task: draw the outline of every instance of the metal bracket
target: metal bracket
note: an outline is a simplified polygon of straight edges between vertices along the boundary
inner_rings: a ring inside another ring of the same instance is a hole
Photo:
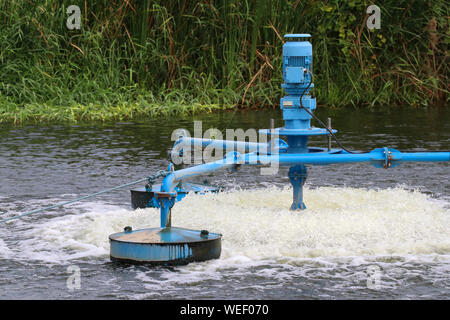
[[[389,149],[390,148],[385,147],[384,146],[383,151],[384,149],[383,154],[385,156],[385,160],[383,166],[384,169],[387,169],[391,167],[392,166],[392,162],[391,161],[393,160],[392,153]]]

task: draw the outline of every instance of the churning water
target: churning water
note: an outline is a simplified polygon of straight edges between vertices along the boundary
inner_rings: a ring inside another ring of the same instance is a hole
[[[450,230],[449,163],[407,164],[387,170],[372,168],[368,164],[310,167],[305,193],[306,211],[289,211],[292,194],[284,167],[275,177],[260,176],[257,168],[245,168],[237,174],[222,172],[208,178],[212,183],[216,181],[225,187],[225,191],[217,194],[199,195],[191,194],[173,208],[172,225],[192,229],[204,229],[223,234],[221,259],[175,267],[152,267],[110,263],[108,235],[120,231],[129,224],[134,229],[159,226],[159,213],[156,208],[130,210],[128,190],[2,224],[0,231],[0,298],[37,298],[190,299],[280,299],[401,298],[448,299],[450,290]],[[121,124],[106,126],[50,126],[2,127],[0,150],[0,217],[4,218],[140,178],[166,166],[165,151],[171,144],[170,131],[180,127],[189,127],[192,120],[185,119],[156,129],[155,124]],[[402,120],[394,130],[386,123],[380,127],[376,114],[360,127],[352,128],[354,136],[348,133],[342,136],[345,144],[362,150],[386,145],[403,150],[449,150],[449,113],[429,117],[431,131],[426,134],[415,131],[420,123],[412,121],[423,113],[408,110],[408,118],[399,111],[395,115]],[[257,120],[255,113],[233,115],[230,127],[263,127],[270,117],[280,117],[277,113],[260,113]],[[71,265],[80,268],[81,288],[70,289],[67,285]],[[204,118],[209,126],[216,126],[228,119]],[[346,125],[344,117],[337,117],[335,126]],[[353,117],[367,118],[367,114],[355,111]],[[315,140],[310,145],[320,145],[323,141]]]

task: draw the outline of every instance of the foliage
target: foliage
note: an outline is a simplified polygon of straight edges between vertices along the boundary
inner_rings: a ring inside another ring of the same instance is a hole
[[[49,0],[2,0],[0,6],[0,121],[46,120],[75,121],[86,119],[101,120],[205,111],[236,107],[276,107],[283,93],[280,88],[282,36],[287,33],[311,33],[314,50],[315,93],[319,103],[331,106],[377,106],[391,104],[425,105],[444,104],[448,102],[448,51],[449,35],[447,2],[441,0],[429,1],[387,0],[379,3],[381,10],[381,29],[370,31],[366,26],[368,1],[232,0],[208,0],[198,1],[176,0],[102,0],[96,1],[74,0],[53,1]],[[67,6],[77,4],[82,12],[82,30],[67,30]]]

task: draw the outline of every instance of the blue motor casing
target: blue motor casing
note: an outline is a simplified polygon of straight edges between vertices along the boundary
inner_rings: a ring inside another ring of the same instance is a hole
[[[311,111],[316,108],[316,100],[307,94],[310,89],[314,86],[312,82],[312,44],[308,41],[301,40],[312,36],[308,34],[289,34],[284,36],[289,40],[283,46],[283,64],[282,69],[284,82],[281,86],[288,95],[280,99],[280,105],[283,112],[283,119],[285,122],[285,129],[309,129],[311,116],[304,110],[300,107],[300,103],[306,108]],[[299,100],[302,96],[302,101]]]
[[[283,63],[282,70],[284,83],[280,86],[284,88],[289,95],[301,95],[308,86],[311,81],[311,74],[307,72],[305,74],[305,69],[312,73],[312,44],[308,41],[287,41],[283,46]],[[289,40],[307,38],[312,37],[308,34],[289,34],[284,36]]]

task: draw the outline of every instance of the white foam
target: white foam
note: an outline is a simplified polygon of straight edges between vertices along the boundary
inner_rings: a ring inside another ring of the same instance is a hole
[[[53,263],[62,263],[69,260],[98,258],[103,260],[109,257],[109,243],[108,236],[113,233],[122,231],[124,226],[131,224],[143,226],[146,226],[145,216],[139,210],[133,211],[101,203],[91,203],[78,204],[75,209],[88,212],[80,213],[70,214],[48,220],[40,224],[34,225],[32,229],[24,232],[24,234],[28,239],[24,240],[19,243],[17,258],[22,259],[40,260]]]
[[[450,253],[450,210],[444,208],[442,204],[417,191],[412,192],[402,189],[374,190],[324,187],[312,190],[305,190],[305,200],[308,210],[292,212],[288,209],[292,200],[292,190],[272,188],[225,193],[205,196],[193,195],[173,209],[173,224],[195,229],[205,229],[223,234],[223,259],[235,256],[244,256],[253,259],[261,259],[293,257],[298,258],[375,255]]]
[[[324,259],[330,263],[329,257],[399,256],[439,254],[447,256],[450,252],[450,210],[445,208],[446,201],[437,201],[418,191],[410,191],[400,188],[381,190],[327,187],[305,190],[305,202],[308,210],[294,212],[289,210],[292,199],[292,190],[271,187],[257,190],[244,190],[205,195],[190,194],[172,209],[172,225],[197,230],[203,229],[223,234],[221,259],[209,265],[213,268],[219,268],[253,264],[261,261],[294,264],[303,259]],[[31,230],[24,231],[25,240],[21,241],[16,248],[9,248],[17,253],[17,258],[42,260],[56,263],[74,259],[95,259],[103,261],[109,257],[109,234],[122,231],[128,225],[134,229],[159,226],[159,210],[152,208],[134,211],[100,203],[87,202],[72,208],[73,214],[50,219],[40,224],[33,225]]]
[[[3,239],[0,239],[0,259],[8,259],[13,256],[13,252],[8,246]]]

